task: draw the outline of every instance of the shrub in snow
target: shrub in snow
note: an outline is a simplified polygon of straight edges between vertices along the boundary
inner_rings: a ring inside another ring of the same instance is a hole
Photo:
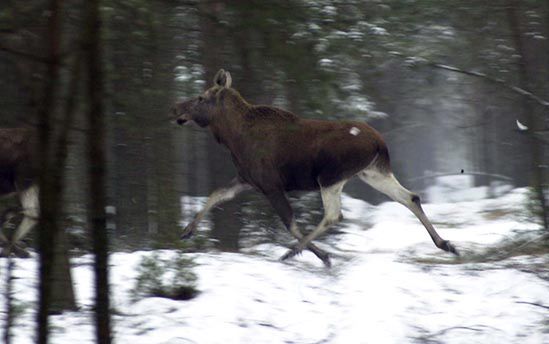
[[[143,257],[137,268],[138,273],[135,286],[132,290],[133,299],[137,300],[144,297],[162,297],[177,300],[189,300],[197,295],[196,282],[197,278],[192,269],[194,265],[192,261],[184,256],[184,251],[176,251],[173,256],[166,258],[162,258],[158,252],[151,253]]]
[[[531,221],[535,222],[535,223],[543,226],[543,220],[549,211],[549,207],[546,205],[544,209],[540,201],[540,197],[538,191],[533,187],[528,187],[528,195],[527,199],[526,208],[527,214]],[[544,190],[543,195],[545,198],[547,205],[548,196],[546,190]]]

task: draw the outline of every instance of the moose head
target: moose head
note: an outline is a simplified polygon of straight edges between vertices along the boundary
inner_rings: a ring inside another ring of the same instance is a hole
[[[209,126],[215,116],[220,114],[223,109],[223,100],[225,91],[231,87],[232,79],[230,73],[220,69],[216,74],[213,80],[213,86],[205,91],[197,97],[177,103],[173,110],[178,125],[187,125],[194,122],[201,127],[205,127]]]

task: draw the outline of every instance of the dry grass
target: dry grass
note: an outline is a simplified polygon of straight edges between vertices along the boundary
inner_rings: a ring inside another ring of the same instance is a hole
[[[447,258],[433,257],[420,258],[414,259],[417,263],[426,264],[443,264],[450,265],[476,263],[483,263],[500,262],[514,257],[523,256],[542,256],[549,255],[549,232],[537,230],[529,232],[518,234],[511,238],[503,240],[495,245],[477,249],[473,248],[465,250],[460,250],[460,256]]]

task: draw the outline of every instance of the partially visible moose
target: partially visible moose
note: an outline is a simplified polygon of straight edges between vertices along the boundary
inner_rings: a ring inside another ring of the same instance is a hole
[[[327,266],[331,265],[329,255],[311,242],[341,218],[341,193],[344,186],[351,177],[356,176],[374,188],[407,207],[421,221],[437,248],[459,255],[457,251],[450,242],[440,237],[422,209],[419,196],[409,191],[400,184],[392,173],[387,146],[378,132],[365,123],[354,121],[332,121],[300,118],[294,114],[276,107],[250,104],[231,86],[231,74],[221,69],[215,76],[213,86],[195,98],[177,103],[173,109],[178,125],[194,123],[201,127],[208,127],[217,141],[228,148],[239,175],[227,186],[213,192],[204,207],[182,233],[182,239],[191,236],[206,213],[217,204],[231,199],[243,191],[254,189],[264,194],[280,217],[288,230],[299,242],[280,258],[284,260],[299,254],[305,248],[313,252]],[[323,219],[312,232],[304,236],[297,227],[292,208],[285,193],[293,190],[320,190],[324,211]]]
[[[38,221],[39,209],[38,189],[35,171],[36,171],[36,158],[34,153],[36,137],[32,129],[20,128],[11,128],[7,129],[0,129],[0,196],[17,195],[22,207],[23,219],[9,241],[5,235],[0,232],[0,243],[7,248],[2,254],[10,254],[10,251],[22,256],[27,254],[25,250],[19,247],[19,243],[35,225]],[[6,211],[1,218],[5,218]]]

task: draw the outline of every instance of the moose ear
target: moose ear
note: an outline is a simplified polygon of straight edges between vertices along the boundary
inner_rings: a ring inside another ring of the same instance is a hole
[[[226,79],[224,87],[225,86],[226,88],[230,88],[232,83],[232,79],[231,74],[227,71],[225,74]]]
[[[218,85],[220,86],[229,88],[231,86],[232,80],[231,76],[229,72],[225,72],[224,69],[220,69],[216,74],[213,81],[214,81],[214,85]]]
[[[214,85],[217,85],[224,86],[226,79],[225,77],[225,73],[224,69],[220,69],[215,75],[213,81]]]

